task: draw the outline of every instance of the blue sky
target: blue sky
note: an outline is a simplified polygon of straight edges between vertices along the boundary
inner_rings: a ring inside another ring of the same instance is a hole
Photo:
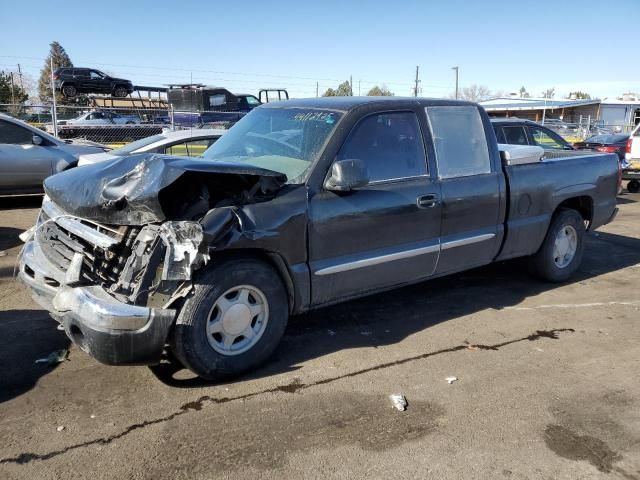
[[[61,42],[77,66],[93,66],[146,86],[192,81],[222,86],[238,93],[256,93],[259,88],[285,86],[293,96],[314,96],[317,80],[321,91],[353,76],[354,90],[358,94],[358,80],[363,94],[373,85],[385,83],[396,95],[410,95],[416,65],[420,65],[423,96],[447,96],[454,90],[454,74],[450,67],[459,65],[461,86],[481,83],[492,90],[515,91],[523,85],[534,95],[555,86],[556,96],[579,89],[600,97],[615,96],[625,91],[640,91],[640,58],[635,31],[640,23],[640,0],[594,1],[571,2],[539,0],[353,1],[235,1],[231,3],[183,0],[179,2],[111,0],[107,2],[25,0],[3,10],[0,50],[0,69],[13,69],[18,62],[24,71],[36,78],[53,39]]]

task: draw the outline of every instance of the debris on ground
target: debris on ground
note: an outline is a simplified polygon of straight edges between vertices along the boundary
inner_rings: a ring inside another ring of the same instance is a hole
[[[479,347],[477,345],[469,343],[468,341],[463,342],[466,344],[466,348],[470,350],[479,350]]]
[[[90,417],[91,419],[95,419],[96,417],[96,415],[95,414],[91,414]]]
[[[329,329],[327,332],[330,336],[333,336],[337,333],[334,331]]]
[[[68,358],[69,354],[69,349],[62,349],[50,353],[47,357],[42,358],[35,360],[36,364],[42,363],[50,365],[54,365],[60,363],[64,361]]]
[[[454,382],[458,380],[458,378],[454,376],[450,376],[445,379],[448,383],[448,384],[452,384]]]
[[[7,256],[7,252],[4,250],[0,250],[0,257],[2,257]]]
[[[389,396],[389,397],[392,403],[393,407],[400,411],[405,411],[408,405],[407,400],[405,396],[401,394],[393,394]]]
[[[363,331],[359,333],[364,336],[368,336],[372,334],[372,332],[370,331]]]
[[[56,430],[58,431],[56,432],[61,432],[66,428],[63,426],[58,426]]]

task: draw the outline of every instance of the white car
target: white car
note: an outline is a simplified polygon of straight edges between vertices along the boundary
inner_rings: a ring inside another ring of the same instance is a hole
[[[104,153],[81,155],[78,164],[80,166],[140,153],[154,153],[193,157],[202,155],[203,152],[227,131],[220,129],[191,129],[189,130],[183,130],[173,131],[152,136],[141,139],[128,144],[120,148]]]
[[[640,124],[638,124],[631,133],[627,143],[625,157],[626,164],[622,176],[623,180],[629,180],[627,186],[628,192],[637,193],[640,189]]]
[[[58,126],[71,125],[81,126],[100,125],[126,125],[141,124],[141,118],[135,115],[123,115],[109,111],[97,111],[97,110],[82,114],[73,119],[65,120],[58,120]]]

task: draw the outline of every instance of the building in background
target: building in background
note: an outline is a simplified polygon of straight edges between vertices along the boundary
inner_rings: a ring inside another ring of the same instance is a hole
[[[541,122],[543,117],[547,120],[560,120],[566,123],[575,124],[592,124],[596,123],[602,126],[615,126],[625,130],[640,123],[640,98],[626,93],[626,99],[595,99],[583,100],[504,97],[494,98],[480,102],[490,116],[499,117],[516,117]]]

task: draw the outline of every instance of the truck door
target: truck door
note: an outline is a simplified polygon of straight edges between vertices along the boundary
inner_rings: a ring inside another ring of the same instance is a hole
[[[440,189],[438,180],[429,176],[423,136],[417,114],[413,111],[395,111],[371,114],[359,121],[354,127],[339,151],[336,160],[359,159],[366,163],[370,181],[368,185],[349,192],[336,192],[323,189],[311,198],[309,206],[309,258],[312,277],[312,303],[319,304],[371,290],[393,286],[427,277],[433,274],[438,260],[441,210],[439,201]]]
[[[494,135],[486,119],[486,126],[477,106],[435,106],[425,108],[435,148],[438,174],[441,184],[442,212],[441,239],[441,251],[436,273],[446,273],[490,263],[497,253],[502,237],[501,209],[502,173],[489,151],[487,135]]]

